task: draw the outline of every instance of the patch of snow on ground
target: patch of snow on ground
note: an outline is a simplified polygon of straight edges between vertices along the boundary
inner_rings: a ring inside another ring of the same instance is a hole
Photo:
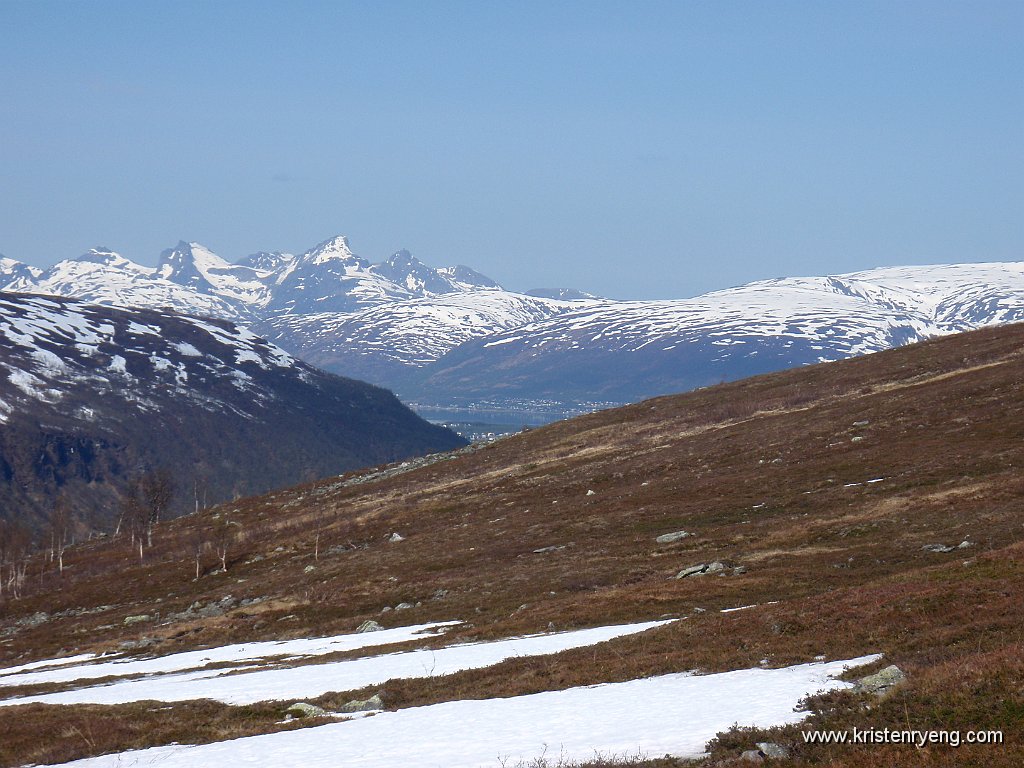
[[[715,734],[734,725],[766,727],[799,722],[805,715],[793,709],[802,698],[819,691],[846,688],[852,685],[833,679],[847,668],[869,663],[880,657],[868,656],[846,661],[807,664],[775,670],[751,669],[699,676],[684,673],[501,699],[458,701],[395,711],[328,725],[197,746],[166,746],[66,763],[77,768],[106,768],[159,765],[163,768],[197,768],[213,765],[300,765],[304,768],[334,768],[341,765],[363,768],[436,768],[470,768],[510,766],[544,757],[554,760],[590,760],[597,754],[604,757],[663,756],[697,757]]]
[[[419,678],[440,676],[464,670],[491,666],[511,658],[551,654],[573,648],[584,647],[667,624],[672,621],[655,621],[643,623],[530,636],[499,641],[459,645],[433,650],[429,649],[395,653],[389,655],[225,675],[223,670],[201,671],[124,681],[96,687],[2,700],[0,707],[26,703],[75,704],[81,703],[114,704],[146,700],[183,701],[210,698],[229,704],[242,705],[261,701],[312,698],[331,692],[348,691],[383,683],[392,678]]]
[[[148,675],[196,669],[215,663],[263,662],[269,659],[307,657],[403,642],[434,636],[461,622],[449,621],[406,626],[372,632],[354,633],[328,637],[243,643],[202,650],[184,652],[146,659],[127,657],[104,661],[93,653],[51,661],[45,660],[0,670],[0,686],[15,686],[35,684],[68,682],[74,680],[113,676]],[[40,667],[79,664],[84,661],[97,661],[101,662],[72,668],[25,674],[20,674]]]

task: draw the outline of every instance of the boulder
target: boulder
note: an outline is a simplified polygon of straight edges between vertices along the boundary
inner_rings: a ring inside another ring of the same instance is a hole
[[[296,702],[286,709],[286,714],[296,718],[315,717],[320,717],[327,716],[328,712],[322,708],[305,702]]]
[[[689,532],[685,531],[679,531],[660,535],[655,539],[656,543],[663,544],[672,543],[693,535]]]
[[[701,563],[696,565],[685,568],[678,572],[674,579],[682,579],[691,576],[704,574],[708,567],[708,563]]]
[[[380,624],[372,620],[367,620],[360,624],[356,631],[358,633],[362,633],[380,631],[384,629]]]
[[[765,758],[780,759],[785,759],[789,757],[789,751],[784,747],[775,743],[765,742],[761,742],[756,744],[758,750]]]
[[[681,579],[693,576],[697,576],[716,573],[723,574],[729,567],[723,563],[718,561],[708,563],[702,563],[682,569],[674,578]]]
[[[353,700],[340,707],[339,712],[346,713],[352,713],[381,710],[384,706],[379,694],[375,694],[365,700]]]
[[[891,665],[876,673],[864,677],[856,681],[854,690],[858,692],[866,692],[881,697],[885,696],[895,687],[903,682],[906,678],[905,674],[895,665]]]

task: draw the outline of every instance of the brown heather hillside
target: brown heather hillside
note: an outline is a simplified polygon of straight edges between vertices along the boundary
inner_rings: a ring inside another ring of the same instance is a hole
[[[521,659],[440,679],[393,682],[381,689],[388,708],[456,698],[505,696],[684,670],[712,671],[880,653],[907,672],[908,682],[885,700],[867,703],[848,693],[814,701],[814,727],[1001,729],[1002,747],[804,746],[796,727],[769,736],[793,749],[792,765],[887,766],[952,765],[1017,766],[1024,759],[1024,325],[950,337],[848,361],[763,376],[550,425],[444,461],[352,485],[333,479],[235,503],[164,524],[141,566],[125,540],[94,542],[67,552],[63,579],[38,558],[30,567],[32,593],[2,606],[0,659],[11,664],[63,653],[110,649],[145,638],[154,654],[233,641],[348,632],[370,617],[388,626],[458,618],[471,622],[453,635],[466,640],[668,616],[689,617],[656,631],[550,657]],[[155,716],[147,706],[85,707],[22,706],[0,713],[0,763],[46,762],[169,741],[202,741],[277,728],[284,704],[242,708],[200,703],[173,706],[173,717]],[[265,600],[212,618],[167,619],[196,601],[216,601],[227,595]],[[203,554],[201,579],[195,580],[195,541],[216,542],[218,527],[232,533],[224,574],[212,549]],[[762,738],[744,732],[723,735],[712,759],[726,764]],[[673,579],[681,568],[716,560],[728,565],[726,575]],[[329,694],[320,703],[333,706],[370,691]],[[655,543],[657,535],[684,530],[694,535],[669,544]],[[125,616],[150,613],[154,620],[124,628]],[[42,610],[51,618],[35,625],[25,619]],[[403,612],[381,610],[403,602],[419,605]],[[758,607],[724,615],[718,610],[752,604]],[[929,545],[952,546],[949,552],[927,551]]]

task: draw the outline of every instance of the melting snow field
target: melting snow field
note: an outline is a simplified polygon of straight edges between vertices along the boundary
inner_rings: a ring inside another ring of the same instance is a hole
[[[818,691],[850,686],[833,678],[845,669],[874,661],[877,655],[845,661],[805,665],[773,670],[754,669],[700,676],[681,674],[502,699],[459,701],[390,712],[328,725],[199,746],[167,746],[71,762],[68,766],[107,768],[157,765],[163,768],[199,768],[212,765],[301,765],[305,768],[394,768],[477,768],[481,766],[512,766],[544,756],[554,759],[581,760],[603,757],[663,756],[699,756],[708,740],[733,724],[767,726],[799,722],[805,715],[793,709],[801,698]]]
[[[266,662],[281,658],[290,659],[321,655],[395,643],[401,643],[433,635],[461,622],[451,621],[409,626],[372,632],[342,635],[331,637],[236,644],[209,649],[179,653],[148,659],[125,658],[103,661],[101,657],[89,654],[50,661],[41,661],[6,669],[0,669],[0,687],[65,682],[113,676],[127,676],[150,675],[196,669],[216,663]],[[82,661],[100,661],[83,666]],[[55,669],[41,669],[44,667],[60,667]]]
[[[807,695],[851,685],[834,679],[845,669],[869,663],[880,657],[870,656],[844,661],[806,664],[782,669],[753,669],[701,676],[685,673],[501,699],[459,701],[360,716],[326,725],[199,746],[173,745],[80,760],[64,765],[86,767],[160,766],[164,768],[200,768],[216,764],[253,765],[301,764],[306,768],[346,766],[357,768],[442,768],[512,767],[538,758],[584,760],[600,757],[699,756],[709,738],[733,725],[768,726],[797,722],[805,716],[794,708]],[[403,652],[288,668],[254,669],[234,674],[196,668],[213,662],[264,663],[430,637],[458,622],[447,622],[326,638],[242,644],[151,659],[104,660],[87,655],[0,670],[0,685],[77,681],[88,686],[88,678],[113,675],[127,677],[113,683],[2,701],[2,706],[32,702],[107,704],[141,700],[176,701],[207,698],[233,704],[313,698],[329,691],[352,690],[391,679],[437,676],[465,669],[487,667],[509,658],[555,653],[645,631],[671,622],[656,621]]]
[[[618,637],[638,633],[670,622],[657,621],[524,637],[484,643],[457,645],[435,650],[425,649],[378,656],[284,668],[237,672],[231,675],[222,669],[150,676],[60,692],[1,700],[0,706],[34,703],[63,704],[119,704],[145,700],[172,701],[211,699],[234,705],[243,705],[260,701],[312,698],[334,691],[346,691],[383,683],[392,678],[423,678],[490,666],[510,658],[540,655],[591,645]],[[163,671],[208,663],[196,657],[217,658],[216,650],[169,657],[136,663],[136,670]],[[66,667],[47,673],[27,673],[17,676],[18,683],[79,679],[84,676],[78,669],[94,675],[95,666],[77,668]],[[223,658],[244,659],[246,651],[242,650],[219,655]],[[119,673],[116,662],[100,667],[107,675]],[[384,633],[366,633],[346,637],[369,638]],[[341,638],[328,638],[341,645]],[[408,632],[404,640],[413,639]],[[374,644],[372,639],[362,645]],[[181,661],[180,656],[192,657]]]

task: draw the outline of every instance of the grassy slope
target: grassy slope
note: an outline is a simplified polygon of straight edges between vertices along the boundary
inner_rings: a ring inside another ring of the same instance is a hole
[[[841,727],[1002,728],[1007,742],[1002,748],[801,747],[794,729],[774,736],[795,746],[799,761],[840,765],[1019,765],[1024,758],[1024,631],[1024,503],[1024,391],[1024,327],[1009,327],[952,337],[855,360],[765,376],[550,425],[455,459],[374,482],[346,487],[329,481],[231,504],[165,525],[143,565],[132,559],[126,542],[94,542],[68,554],[63,580],[39,563],[33,566],[36,593],[4,606],[6,625],[31,613],[110,604],[102,613],[61,617],[0,639],[0,658],[22,661],[59,652],[112,647],[124,639],[151,638],[158,653],[236,640],[348,632],[366,617],[391,625],[457,617],[473,622],[457,636],[484,638],[671,615],[690,618],[656,632],[550,658],[524,659],[439,680],[388,683],[382,693],[390,708],[454,698],[507,695],[690,669],[713,670],[804,662],[817,655],[842,658],[878,651],[908,672],[910,682],[868,712],[847,696],[822,702],[821,721]],[[0,764],[50,760],[154,743],[219,738],[208,711],[176,705],[174,737],[146,725],[145,705],[121,708],[28,707],[1,713]],[[214,619],[121,625],[127,614],[168,614],[228,594],[269,599]],[[190,550],[196,531],[209,531],[229,520],[234,533],[227,574],[213,574],[215,556],[208,551],[197,582]],[[270,729],[282,706],[221,713],[225,735]],[[684,566],[716,560],[748,569],[744,574],[671,579]],[[726,759],[755,739],[726,736],[716,756]],[[656,545],[655,535],[682,529],[695,534],[674,544]],[[924,544],[973,545],[944,555],[921,550]],[[380,615],[382,607],[421,601],[419,608]],[[96,736],[105,721],[118,721],[117,737]],[[724,615],[716,610],[754,603],[760,607]],[[340,692],[323,703],[342,703],[357,694]],[[41,745],[39,727],[57,736]],[[406,540],[386,542],[395,530]]]

